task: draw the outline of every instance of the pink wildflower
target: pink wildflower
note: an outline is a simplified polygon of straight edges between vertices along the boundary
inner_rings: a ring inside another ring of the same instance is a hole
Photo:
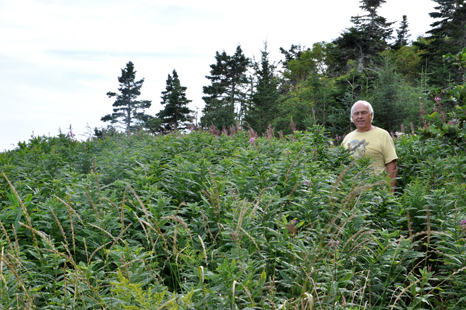
[[[463,234],[465,234],[466,236],[466,220],[461,220],[460,223],[460,229],[462,230]]]
[[[294,220],[292,221],[287,224],[287,228],[290,235],[295,236],[297,232],[297,225],[296,227],[297,222],[298,221]]]
[[[330,246],[337,247],[339,244],[339,240],[337,240],[331,239],[329,242]]]

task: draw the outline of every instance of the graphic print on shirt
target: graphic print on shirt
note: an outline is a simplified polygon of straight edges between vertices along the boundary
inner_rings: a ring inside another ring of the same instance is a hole
[[[369,145],[369,142],[365,142],[367,141],[364,139],[360,141],[358,140],[353,140],[348,143],[348,148],[350,151],[356,157],[360,157],[365,155],[366,150],[366,146]]]

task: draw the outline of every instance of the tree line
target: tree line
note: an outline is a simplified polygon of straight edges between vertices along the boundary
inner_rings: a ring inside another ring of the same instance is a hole
[[[273,127],[275,132],[288,133],[293,130],[303,130],[316,124],[323,125],[335,138],[351,129],[349,110],[353,102],[362,98],[372,103],[375,111],[374,124],[390,131],[401,131],[405,128],[421,126],[423,114],[434,112],[448,113],[457,105],[464,105],[466,96],[464,62],[466,58],[466,11],[465,0],[433,0],[438,4],[430,15],[434,20],[425,36],[410,40],[408,16],[403,15],[398,29],[377,12],[387,0],[360,0],[360,7],[365,15],[351,17],[352,26],[343,30],[337,38],[330,42],[318,42],[309,47],[294,44],[288,49],[280,48],[283,59],[278,62],[270,61],[266,41],[258,60],[246,57],[239,44],[232,55],[216,52],[215,63],[210,65],[210,75],[205,76],[211,83],[203,87],[203,99],[205,103],[198,127],[207,129],[213,126],[224,131],[237,126],[251,128],[260,134]],[[137,81],[134,65],[131,60],[121,72],[119,93],[107,92],[108,97],[115,97],[112,113],[102,117],[102,121],[111,123],[111,127],[119,123],[129,132],[140,129],[148,130],[156,135],[193,127],[195,115],[188,107],[190,101],[186,97],[186,87],[182,86],[176,70],[169,74],[161,97],[163,109],[154,116],[144,113],[152,101],[138,99],[144,79]],[[96,135],[102,132],[96,129]]]

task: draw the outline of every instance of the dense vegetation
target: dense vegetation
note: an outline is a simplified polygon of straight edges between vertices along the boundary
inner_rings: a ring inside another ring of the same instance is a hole
[[[270,51],[266,41],[258,58],[247,57],[239,44],[234,53],[211,51],[215,58],[203,89],[204,107],[199,115],[188,108],[188,99],[181,78],[173,70],[173,77],[168,76],[166,90],[162,92],[162,110],[154,116],[145,114],[144,108],[150,106],[150,100],[139,101],[136,96],[141,93],[142,79],[137,83],[133,64],[129,62],[119,78],[119,94],[114,104],[114,113],[103,118],[114,125],[123,124],[123,129],[136,131],[141,129],[157,134],[194,127],[206,130],[214,126],[221,131],[228,131],[239,123],[244,130],[251,128],[263,136],[269,126],[284,134],[291,134],[290,121],[299,131],[317,125],[324,126],[334,138],[350,131],[352,125],[348,117],[349,109],[354,102],[361,99],[371,102],[375,111],[375,124],[391,132],[401,131],[401,127],[423,126],[419,113],[421,107],[426,115],[441,109],[447,113],[453,111],[456,105],[466,105],[464,60],[466,56],[466,6],[464,0],[434,0],[438,4],[430,15],[432,19],[431,29],[422,37],[409,38],[409,16],[399,16],[399,23],[388,21],[379,12],[386,0],[360,0],[361,15],[351,17],[352,26],[334,34],[335,39],[327,42],[305,42],[309,45],[294,45],[280,49],[282,59],[276,62],[270,58]],[[112,91],[108,96],[117,96]],[[97,129],[97,134],[101,136],[101,130]]]
[[[389,194],[387,175],[372,175],[366,172],[368,161],[364,159],[354,162],[343,148],[335,146],[321,126],[277,138],[270,132],[261,138],[252,130],[216,136],[204,131],[156,136],[141,132],[133,135],[117,134],[83,142],[63,134],[56,137],[36,137],[12,151],[0,154],[0,249],[0,306],[6,309],[381,309],[463,309],[466,286],[466,182],[464,146],[463,132],[465,113],[456,115],[461,124],[435,126],[436,114],[430,116],[431,130],[418,135],[404,134],[395,140],[399,156],[400,178],[396,195]]]
[[[190,121],[189,101],[175,69],[169,77],[162,97],[164,109],[154,116],[143,113],[152,101],[138,100],[144,80],[137,80],[133,64],[129,62],[119,78],[119,93],[107,92],[115,99],[113,112],[102,119],[123,126],[124,134],[113,126],[99,130],[86,141],[76,141],[72,132],[54,137],[35,137],[0,155],[0,309],[375,309],[464,309],[466,282],[466,175],[465,168],[466,104],[465,78],[466,56],[466,7],[463,0],[437,0],[437,12],[430,14],[437,19],[427,37],[408,41],[408,21],[405,16],[392,43],[393,24],[376,13],[385,0],[360,0],[367,15],[353,18],[353,24],[331,43],[316,43],[310,48],[293,45],[289,50],[281,49],[285,59],[280,65],[269,61],[266,44],[258,62],[244,56],[239,45],[234,55],[217,52],[208,78],[212,84],[204,87],[205,103],[200,125]],[[398,155],[399,178],[395,195],[390,194],[388,176],[368,173],[369,159],[354,160],[338,145],[342,135],[350,130],[349,107],[358,99],[370,100],[375,110],[374,124],[393,132]]]

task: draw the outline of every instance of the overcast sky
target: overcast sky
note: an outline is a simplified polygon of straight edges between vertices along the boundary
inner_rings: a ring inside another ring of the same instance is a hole
[[[120,72],[130,60],[134,63],[137,79],[145,78],[139,99],[152,101],[152,106],[148,113],[153,115],[161,109],[160,96],[166,85],[167,75],[176,69],[182,85],[187,87],[187,96],[192,102],[189,108],[203,110],[202,86],[208,85],[209,65],[215,62],[215,52],[224,50],[231,56],[239,43],[246,56],[259,58],[264,41],[268,42],[271,61],[283,59],[278,48],[290,49],[291,44],[309,46],[316,42],[334,40],[346,28],[351,26],[350,18],[360,13],[359,0],[303,0],[271,1],[241,0],[231,1],[187,0],[0,0],[0,151],[16,148],[18,141],[28,141],[32,134],[57,136],[60,128],[66,134],[70,125],[79,139],[86,139],[87,128],[106,126],[99,118],[112,112],[113,100],[105,96],[108,91],[117,91]],[[412,40],[426,32],[433,21],[428,14],[437,3],[430,0],[387,0],[378,13],[399,26],[403,14],[407,15]]]

